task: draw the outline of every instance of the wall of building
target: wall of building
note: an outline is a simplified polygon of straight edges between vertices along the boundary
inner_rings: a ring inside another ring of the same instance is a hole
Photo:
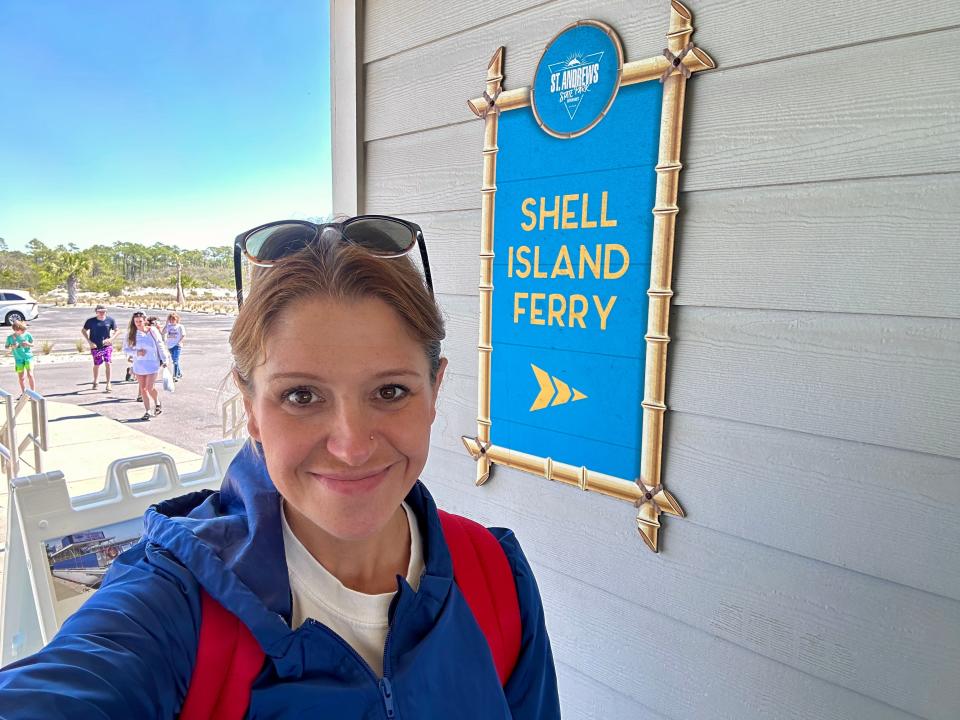
[[[567,23],[586,17],[605,20],[620,33],[628,61],[658,55],[664,46],[670,5],[664,0],[513,0],[437,3],[430,0],[370,0],[356,11],[357,38],[335,38],[335,47],[358,47],[358,195],[361,210],[409,217],[425,229],[437,290],[448,319],[448,370],[425,479],[442,505],[485,522],[515,527],[540,581],[557,661],[565,718],[957,718],[960,712],[960,330],[960,3],[691,0],[696,42],[715,58],[719,69],[693,77],[688,87],[674,277],[663,480],[689,514],[687,519],[665,518],[660,554],[649,553],[636,534],[632,506],[503,468],[481,489],[459,436],[476,433],[479,244],[482,126],[465,105],[482,92],[488,59],[499,45],[506,46],[506,89],[529,85],[543,45]]]

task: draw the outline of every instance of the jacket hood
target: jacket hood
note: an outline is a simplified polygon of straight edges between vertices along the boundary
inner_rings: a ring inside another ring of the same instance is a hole
[[[145,538],[165,548],[190,571],[207,592],[248,626],[266,653],[277,658],[287,653],[296,633],[288,625],[291,614],[291,593],[285,558],[281,520],[281,498],[268,474],[264,461],[250,441],[244,446],[229,466],[219,492],[195,492],[152,506],[145,514]],[[406,498],[418,520],[424,551],[425,572],[417,594],[428,596],[441,605],[450,589],[453,574],[451,557],[444,541],[435,504],[427,489],[418,481]],[[399,592],[413,591],[403,578],[398,576]]]

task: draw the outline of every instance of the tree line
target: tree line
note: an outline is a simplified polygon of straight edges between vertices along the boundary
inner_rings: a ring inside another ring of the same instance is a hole
[[[112,245],[96,245],[82,250],[72,243],[50,247],[37,239],[31,240],[24,251],[9,250],[4,240],[0,237],[0,287],[27,289],[36,293],[44,293],[61,286],[67,290],[67,303],[75,303],[79,289],[119,296],[127,289],[149,286],[175,288],[178,302],[183,303],[183,289],[193,287],[232,287],[232,248],[228,246],[211,247],[201,250],[189,250],[159,243],[149,246],[131,242],[117,242]]]

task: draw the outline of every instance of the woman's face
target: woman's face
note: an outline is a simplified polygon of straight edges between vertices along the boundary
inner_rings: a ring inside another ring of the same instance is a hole
[[[133,316],[133,320],[135,327],[139,330],[143,330],[145,326],[145,317],[141,316]]]
[[[433,384],[424,348],[412,336],[400,316],[382,300],[370,298],[347,302],[312,297],[291,304],[267,330],[265,361],[253,371],[252,390],[245,399],[250,436],[261,442],[269,474],[291,510],[332,536],[343,540],[369,538],[384,528],[418,478],[426,462],[437,394],[446,361]]]

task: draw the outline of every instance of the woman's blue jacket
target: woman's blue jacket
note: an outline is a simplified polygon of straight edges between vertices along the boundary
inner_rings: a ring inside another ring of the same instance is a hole
[[[514,571],[521,612],[523,647],[509,682],[501,688],[486,640],[452,577],[452,565],[433,499],[419,481],[407,498],[420,523],[426,567],[417,592],[398,575],[398,591],[390,609],[390,627],[384,655],[384,680],[379,679],[353,649],[324,625],[310,621],[291,631],[291,596],[282,540],[279,497],[259,456],[247,445],[231,464],[219,493],[193,493],[156,505],[146,512],[144,541],[117,558],[104,583],[42,651],[0,670],[0,719],[175,719],[185,697],[195,661],[200,623],[200,586],[247,624],[268,658],[252,689],[248,718],[459,720],[548,720],[560,717],[555,671],[539,595],[531,570],[511,530],[493,529]]]

